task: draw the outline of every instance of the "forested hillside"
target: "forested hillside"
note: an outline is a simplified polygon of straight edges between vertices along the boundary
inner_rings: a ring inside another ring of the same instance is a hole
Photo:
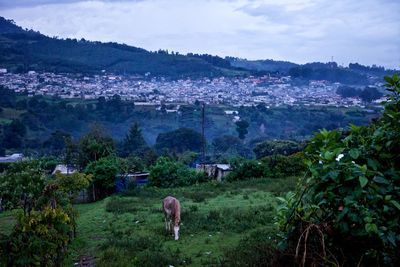
[[[25,72],[30,70],[60,72],[99,73],[103,70],[114,73],[123,74],[146,74],[166,76],[171,78],[188,77],[207,77],[246,73],[236,70],[230,66],[229,62],[217,57],[208,55],[195,55],[187,56],[162,50],[155,52],[150,52],[143,49],[123,44],[94,42],[85,40],[51,38],[31,30],[25,30],[4,18],[0,17],[0,66],[16,72]]]

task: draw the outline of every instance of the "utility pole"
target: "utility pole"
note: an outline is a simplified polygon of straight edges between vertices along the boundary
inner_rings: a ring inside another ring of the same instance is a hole
[[[205,151],[206,147],[205,134],[205,104],[203,101],[202,106],[201,124],[202,146],[202,162],[204,165],[205,161]]]

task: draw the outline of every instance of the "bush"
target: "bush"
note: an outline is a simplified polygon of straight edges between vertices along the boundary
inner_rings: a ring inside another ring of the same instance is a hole
[[[265,177],[267,169],[266,170],[266,165],[259,161],[255,160],[238,159],[231,163],[233,170],[226,177],[227,182],[228,181],[243,180],[254,178],[260,178]]]
[[[302,148],[301,144],[298,143],[293,141],[287,140],[276,140],[274,141],[265,141],[257,144],[253,151],[256,155],[257,159],[259,159],[268,156],[278,155],[282,155],[287,156],[300,151]]]
[[[11,266],[58,266],[62,261],[64,255],[66,246],[70,240],[69,236],[73,229],[71,218],[63,209],[59,208],[54,209],[47,207],[42,210],[33,212],[27,216],[21,214],[18,216],[17,223],[9,239],[8,250],[6,254],[8,265]]]
[[[281,178],[291,176],[301,176],[306,170],[306,166],[304,163],[304,158],[301,153],[297,153],[289,156],[278,155],[274,156],[270,156],[266,157],[261,160],[266,166],[267,169],[264,175],[269,178]]]
[[[104,197],[114,192],[116,175],[119,169],[119,162],[118,158],[110,156],[111,157],[106,157],[98,159],[100,160],[90,162],[85,169],[85,173],[93,176],[93,182],[95,191],[95,195],[93,200]]]
[[[202,182],[206,182],[208,179],[204,173],[191,169],[187,167],[181,163],[165,157],[160,157],[157,161],[155,165],[150,169],[149,184],[151,186],[170,188],[171,187],[190,185]]]
[[[28,212],[33,209],[35,200],[39,197],[45,185],[45,178],[44,171],[39,166],[39,161],[22,161],[16,163],[10,164],[6,171],[0,174],[0,195],[2,199],[0,209],[13,209],[22,206],[24,212]]]
[[[306,161],[310,174],[299,186],[297,193],[289,195],[286,199],[281,199],[284,204],[280,208],[279,226],[286,234],[285,242],[288,249],[294,251],[298,243],[301,255],[307,255],[306,264],[312,265],[326,264],[326,261],[334,261],[340,266],[346,261],[346,265],[353,266],[361,264],[379,266],[399,266],[400,262],[399,248],[400,244],[400,82],[399,76],[385,77],[388,87],[392,94],[385,106],[385,110],[381,119],[370,125],[362,127],[351,126],[349,132],[331,131],[323,130],[316,134],[305,151]],[[331,253],[324,258],[320,257],[327,251]],[[309,236],[310,245],[303,236]],[[322,245],[325,238],[326,248]]]

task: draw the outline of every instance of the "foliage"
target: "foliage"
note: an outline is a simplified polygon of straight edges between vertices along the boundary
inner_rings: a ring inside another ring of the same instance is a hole
[[[261,159],[261,162],[266,165],[266,170],[265,176],[272,178],[281,178],[291,176],[301,176],[306,170],[306,166],[304,163],[304,156],[300,153],[296,153],[289,156],[278,155],[265,157]]]
[[[90,128],[89,132],[80,139],[78,144],[79,154],[79,164],[82,169],[88,164],[93,161],[95,161],[103,157],[106,157],[110,155],[114,152],[114,144],[113,140],[106,132],[104,128],[97,124],[93,124]]]
[[[174,187],[179,186],[190,185],[198,183],[207,181],[207,178],[203,172],[198,172],[195,170],[187,167],[181,163],[166,157],[160,157],[157,161],[155,165],[150,168],[149,185],[159,187]]]
[[[124,173],[142,172],[143,171],[145,167],[145,163],[140,157],[134,156],[129,156],[131,157],[124,158],[120,158],[119,161],[119,167],[121,172]]]
[[[251,160],[240,158],[233,158],[230,162],[233,169],[226,177],[226,181],[245,180],[255,178],[282,178],[294,176],[298,176],[302,175],[305,170],[305,166],[303,162],[303,156],[300,154],[295,154],[288,156],[278,155],[265,157],[260,160]]]
[[[93,176],[93,185],[94,187],[93,200],[103,197],[114,192],[115,182],[116,176],[120,168],[120,163],[118,158],[111,156],[107,157],[103,157],[96,161],[90,162],[85,169],[85,173]]]
[[[249,123],[248,122],[244,120],[240,120],[235,123],[236,125],[236,130],[238,133],[238,137],[243,140],[248,132],[247,128],[249,127]]]
[[[126,156],[134,154],[135,155],[141,154],[143,150],[147,145],[144,139],[140,128],[138,123],[134,123],[129,130],[122,143],[122,150],[121,148],[122,155]]]
[[[149,72],[153,75],[175,78],[188,77],[209,77],[218,76],[223,73],[219,65],[231,70],[229,63],[219,58],[206,55],[192,56],[184,56],[166,51],[150,52],[140,48],[129,46],[124,44],[93,42],[85,40],[49,38],[37,32],[27,31],[15,25],[0,17],[0,35],[4,41],[0,44],[0,54],[2,58],[3,66],[13,71],[24,71],[33,70],[38,71],[98,74],[104,69],[108,72],[122,74],[139,74],[143,75]],[[10,32],[12,26],[15,30]]]
[[[72,202],[77,193],[80,190],[88,186],[91,176],[79,173],[75,173],[71,175],[64,175],[56,172],[55,179],[49,180],[44,187],[44,179],[40,179],[43,173],[40,168],[42,161],[35,161],[27,162],[24,161],[20,163],[12,165],[6,170],[6,174],[15,173],[14,178],[20,176],[25,182],[19,181],[15,181],[24,185],[29,181],[29,186],[26,186],[21,189],[24,195],[28,195],[27,200],[28,205],[24,203],[24,211],[19,213],[17,217],[17,222],[9,236],[2,240],[2,246],[6,249],[0,255],[0,261],[8,266],[60,266],[66,253],[66,247],[71,240],[76,234],[76,220],[77,214],[72,206]],[[27,206],[28,206],[28,213],[24,212]]]
[[[224,135],[214,139],[212,143],[213,149],[215,151],[213,151],[215,155],[233,155],[246,156],[250,155],[248,150],[244,145],[242,141],[239,137],[228,135]]]
[[[18,221],[9,239],[9,250],[5,256],[9,266],[55,266],[61,263],[66,246],[69,242],[69,234],[72,230],[71,217],[61,208],[54,208],[46,207],[42,210],[33,212],[27,216],[20,214],[17,219]]]
[[[164,151],[177,153],[181,153],[187,151],[192,151],[199,152],[203,143],[203,139],[201,134],[192,129],[188,128],[179,128],[179,129],[169,132],[159,134],[156,141],[155,148],[160,152]]]
[[[21,161],[10,165],[4,172],[0,174],[0,193],[2,201],[1,205],[5,209],[11,209],[19,207],[22,207],[25,213],[30,211],[34,207],[35,201],[40,195],[45,185],[45,176],[37,161]]]
[[[398,75],[391,77],[385,77],[388,89],[391,93],[385,105],[385,110],[381,119],[371,125],[363,127],[351,126],[349,132],[331,131],[323,130],[317,133],[305,150],[306,160],[310,175],[307,179],[303,180],[294,199],[290,201],[285,218],[280,220],[281,229],[287,232],[287,245],[293,249],[294,244],[302,240],[301,233],[316,229],[324,234],[325,243],[331,255],[325,259],[340,263],[346,261],[346,264],[355,265],[368,262],[374,265],[398,265],[400,260],[398,252],[400,244],[400,223],[398,214],[400,210],[400,88]],[[314,251],[321,251],[321,242],[318,247],[314,247]],[[322,259],[312,258],[309,263],[315,262]],[[303,249],[307,252],[304,244]]]
[[[58,186],[58,190],[59,190],[66,193],[69,197],[71,202],[76,198],[80,191],[87,188],[92,181],[94,177],[90,174],[88,175],[83,173],[75,172],[71,174],[66,175],[59,172],[58,171],[55,175],[56,178],[54,182]]]
[[[266,169],[267,171],[265,164],[262,164],[262,162],[255,160],[250,160],[237,158],[237,159],[232,160],[231,165],[233,169],[226,177],[227,182],[228,181],[243,180],[254,178],[259,178],[266,177]]]
[[[276,155],[290,155],[297,152],[301,150],[301,145],[297,142],[289,140],[274,140],[272,141],[265,141],[257,144],[253,151],[256,155],[257,159],[259,159],[267,156]]]

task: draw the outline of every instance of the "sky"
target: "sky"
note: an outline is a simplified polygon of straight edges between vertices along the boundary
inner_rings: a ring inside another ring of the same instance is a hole
[[[11,19],[24,28],[33,29],[50,36],[57,36],[61,38],[73,38],[97,41],[110,41],[127,44],[153,51],[161,49],[183,53],[205,53],[222,56],[231,56],[250,59],[266,59],[283,60],[298,63],[335,61],[341,65],[347,65],[353,61],[366,65],[374,64],[388,68],[400,69],[400,0],[224,0],[98,0],[94,1],[72,0],[0,0],[0,16]]]

